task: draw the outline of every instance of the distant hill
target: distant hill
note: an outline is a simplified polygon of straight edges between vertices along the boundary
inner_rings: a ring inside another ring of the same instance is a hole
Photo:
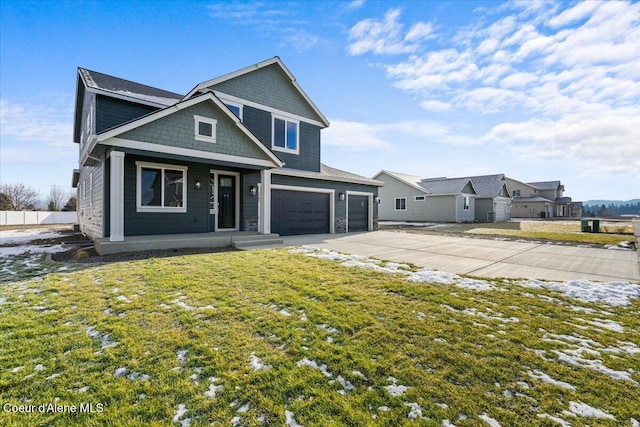
[[[613,200],[592,200],[584,201],[583,204],[585,206],[596,206],[601,207],[603,204],[608,207],[611,205],[618,206],[624,205],[631,204],[631,205],[640,203],[640,199],[633,199],[627,201]]]

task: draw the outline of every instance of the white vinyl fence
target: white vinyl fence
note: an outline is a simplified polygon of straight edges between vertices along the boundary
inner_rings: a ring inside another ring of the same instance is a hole
[[[41,211],[0,211],[0,225],[24,225],[47,224],[73,224],[77,223],[77,212],[63,212]]]

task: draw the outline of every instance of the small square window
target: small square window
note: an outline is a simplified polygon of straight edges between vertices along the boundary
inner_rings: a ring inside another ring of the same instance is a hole
[[[216,125],[217,121],[214,119],[204,117],[195,115],[194,117],[195,123],[195,139],[200,141],[211,142],[216,143]]]

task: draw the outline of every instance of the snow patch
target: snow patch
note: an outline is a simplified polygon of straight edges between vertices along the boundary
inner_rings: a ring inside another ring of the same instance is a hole
[[[172,420],[173,422],[174,423],[179,424],[183,427],[189,427],[191,424],[191,418],[181,419],[187,411],[186,406],[183,404],[179,404],[178,407],[177,411]]]
[[[208,379],[210,383],[208,391],[204,392],[204,396],[213,399],[216,397],[216,393],[224,387],[221,385],[215,385],[215,381],[216,382],[220,380],[220,378],[213,377],[209,377]]]
[[[590,406],[581,402],[576,402],[570,401],[569,406],[569,411],[581,417],[600,418],[613,420],[617,420],[613,416],[603,411],[596,408]]]
[[[544,419],[546,418],[559,424],[563,427],[571,427],[571,423],[570,423],[566,421],[561,418],[549,415],[549,414],[544,413],[542,414],[537,414],[538,417]]]
[[[250,367],[254,369],[254,371],[258,371],[267,370],[272,367],[271,366],[263,363],[261,359],[253,353],[251,353],[250,358]]]
[[[574,280],[561,283],[557,282],[547,282],[531,279],[526,281],[519,281],[515,283],[521,286],[536,289],[548,289],[562,293],[569,297],[577,299],[582,301],[596,303],[605,303],[614,306],[627,306],[631,305],[630,299],[640,298],[640,285],[632,284],[628,282],[616,282],[598,283],[585,280]]]
[[[391,385],[387,386],[384,387],[389,394],[394,397],[397,397],[403,395],[408,389],[408,387],[403,385],[397,385],[397,379],[393,377],[388,377],[387,381],[392,383]]]
[[[484,421],[492,427],[501,427],[501,426],[498,421],[490,417],[485,413],[480,415],[479,414],[479,418]]]
[[[290,427],[304,427],[296,421],[294,413],[290,411],[286,410],[285,411],[285,424]]]
[[[409,407],[410,411],[407,417],[411,420],[422,419],[426,419],[423,417],[422,408],[415,402],[410,403],[408,402],[404,402],[404,405]]]
[[[327,366],[326,364],[318,365],[319,364],[315,361],[310,360],[306,358],[303,359],[297,362],[297,366],[301,367],[302,366],[306,366],[319,371],[326,377],[328,378],[332,378],[333,374],[332,373],[328,371]]]
[[[551,378],[550,376],[539,370],[532,371],[527,372],[531,378],[538,379],[545,383],[553,385],[562,388],[575,391],[576,389],[575,387],[568,383]]]

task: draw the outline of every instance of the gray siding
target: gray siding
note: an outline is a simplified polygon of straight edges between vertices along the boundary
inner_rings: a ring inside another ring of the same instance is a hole
[[[379,193],[381,201],[379,207],[381,220],[394,221],[426,221],[425,212],[426,201],[414,201],[415,196],[427,196],[424,192],[414,188],[384,173],[375,179],[385,182],[385,186],[380,188]],[[406,197],[406,211],[395,211],[395,197]]]
[[[318,121],[322,120],[309,105],[292,84],[291,81],[276,63],[212,86],[215,90],[250,101]]]
[[[268,156],[237,127],[235,123],[223,112],[209,100],[200,103],[124,133],[119,137],[123,138],[169,146],[257,159],[267,160]],[[197,115],[217,120],[216,129],[216,143],[195,140],[195,126],[194,115]]]
[[[81,232],[92,238],[96,238],[103,237],[104,205],[104,165],[100,163],[95,162],[91,167],[86,165],[80,169],[80,177],[78,187],[78,202],[77,206],[78,220]]]
[[[475,202],[475,220],[479,222],[487,222],[488,213],[494,211],[493,198],[478,198]]]
[[[157,158],[136,156],[131,154],[125,154],[125,187],[124,216],[125,236],[163,234],[204,233],[213,231],[210,225],[215,216],[209,213],[209,174],[211,169],[221,169],[215,165],[174,160],[163,161]],[[154,163],[187,166],[187,213],[153,212],[137,212],[137,175],[136,161],[141,161]],[[257,231],[258,203],[258,197],[249,196],[249,186],[258,184],[260,177],[259,173],[244,174],[240,171],[240,225],[240,230]],[[197,179],[203,184],[200,190],[194,189],[194,183]],[[222,170],[237,171],[223,167]]]
[[[331,189],[335,190],[335,233],[346,233],[346,225],[347,203],[346,198],[342,201],[339,200],[339,193],[346,193],[346,191],[355,191],[372,193],[374,198],[378,195],[378,187],[365,185],[330,181],[315,180],[311,179],[285,176],[272,174],[272,184],[305,187]],[[378,213],[378,205],[374,200],[373,207],[373,216],[374,230],[377,229]]]
[[[475,196],[468,196],[469,200],[469,204],[468,209],[464,210],[464,195],[455,195],[456,211],[456,222],[474,222],[475,218]]]
[[[96,133],[100,133],[106,130],[138,118],[156,110],[157,108],[100,95],[96,95]]]
[[[320,134],[321,128],[304,122],[300,122],[299,129],[299,154],[295,154],[277,151],[273,153],[285,163],[285,167],[294,169],[320,172]],[[243,122],[247,127],[263,144],[266,148],[271,149],[272,141],[272,116],[269,112],[251,107],[243,106]]]

